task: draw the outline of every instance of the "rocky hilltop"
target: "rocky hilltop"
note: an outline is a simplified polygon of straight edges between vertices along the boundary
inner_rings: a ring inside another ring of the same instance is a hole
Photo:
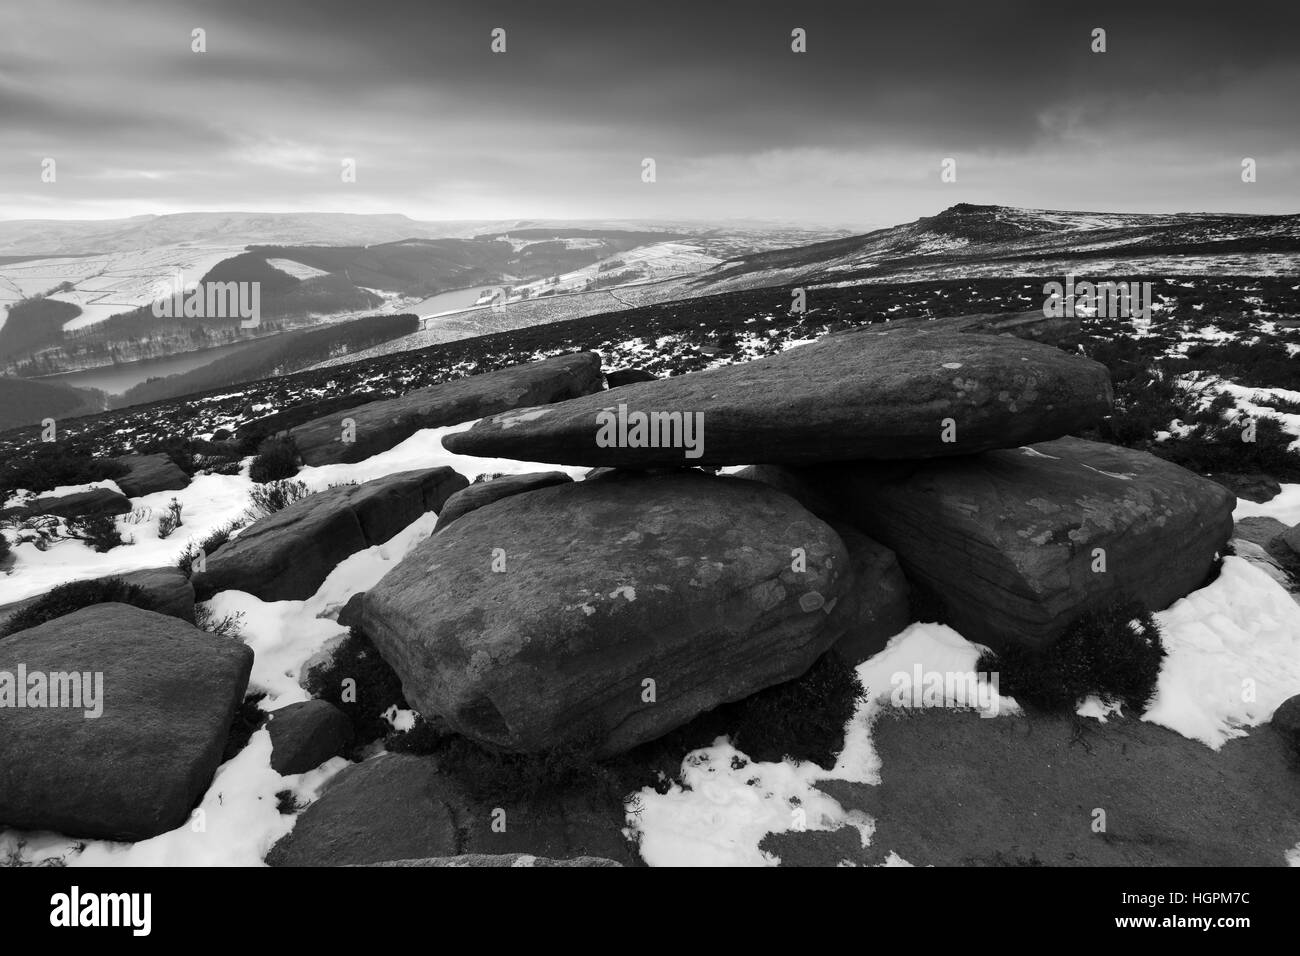
[[[189,581],[158,572],[95,587],[116,596],[53,613],[43,597],[0,611],[0,672],[37,660],[45,671],[80,670],[91,631],[114,635],[95,648],[95,665],[127,689],[113,720],[79,723],[74,749],[54,743],[64,726],[0,708],[0,823],[75,837],[138,840],[173,829],[209,784],[221,753],[240,752],[232,726],[270,724],[265,754],[276,774],[305,773],[347,755],[353,759],[268,856],[278,864],[506,865],[517,855],[636,862],[599,787],[567,792],[558,805],[523,797],[510,830],[494,830],[479,776],[566,759],[624,768],[720,715],[770,707],[771,695],[812,680],[828,686],[879,656],[912,621],[943,622],[1021,671],[1016,692],[1033,700],[1054,656],[1092,640],[1125,687],[1153,679],[1161,657],[1148,618],[1215,580],[1234,534],[1234,496],[1221,485],[1145,452],[1078,437],[1112,415],[1107,369],[1069,350],[1078,328],[1039,318],[981,317],[842,332],[758,361],[662,379],[623,373],[607,388],[597,355],[579,352],[430,387],[286,426],[272,438],[308,469],[384,460],[423,434],[438,434],[454,461],[551,462],[564,468],[473,476],[436,464],[308,493],[189,555]],[[352,629],[287,670],[275,641],[256,645],[273,663],[261,676],[249,645],[205,633],[199,609],[233,594],[285,608],[317,601],[347,562],[406,541],[372,583],[319,613]],[[140,498],[183,491],[189,480],[158,457],[118,461],[119,488],[27,501],[22,515],[126,514]],[[1295,528],[1250,526],[1259,543],[1255,563],[1289,585]],[[247,692],[295,677],[312,700],[235,712]],[[97,799],[80,787],[89,754],[95,755]],[[383,736],[403,707],[418,715],[396,736]],[[142,746],[167,756],[162,762],[127,759]],[[40,773],[18,771],[39,754]],[[437,514],[420,537],[407,532]],[[1096,629],[1109,614],[1120,627]]]

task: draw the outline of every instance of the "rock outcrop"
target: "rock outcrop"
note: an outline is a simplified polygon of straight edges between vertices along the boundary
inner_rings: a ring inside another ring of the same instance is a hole
[[[791,499],[758,483],[686,473],[631,479],[567,483],[500,500],[470,513],[422,543],[365,595],[361,627],[401,679],[406,700],[423,713],[440,715],[452,729],[489,746],[532,752],[572,742],[609,755],[655,738],[706,710],[800,675],[844,631],[844,612],[836,607],[852,584],[847,551],[835,532]]]
[[[1252,542],[1266,549],[1274,547],[1279,544],[1282,537],[1288,530],[1287,525],[1275,518],[1262,516],[1244,518],[1235,522],[1233,534],[1235,538]]]
[[[1043,309],[1039,308],[1018,313],[980,313],[931,319],[921,318],[896,319],[888,322],[888,328],[922,328],[937,331],[952,331],[998,335],[1008,335],[1072,350],[1080,344],[1082,337],[1081,321],[1078,317],[1052,317],[1044,315]]]
[[[1241,519],[1234,524],[1232,546],[1238,556],[1257,565],[1300,601],[1300,532],[1271,517],[1256,516]],[[1295,548],[1287,543],[1287,535],[1292,535],[1295,542]]]
[[[58,496],[40,496],[23,505],[5,510],[3,514],[7,516],[36,516],[49,515],[63,518],[94,517],[104,515],[115,516],[129,513],[133,509],[127,497],[111,489],[95,488],[87,491]]]
[[[115,460],[128,468],[127,474],[117,479],[116,483],[125,495],[135,498],[160,491],[179,490],[189,487],[190,477],[164,454],[123,456]]]
[[[121,604],[105,604],[83,609],[0,641],[0,790],[0,824],[27,830],[51,830],[73,837],[134,841],[149,838],[181,825],[208,786],[221,759],[231,721],[247,687],[254,653],[243,643],[205,633],[177,619]],[[16,694],[25,694],[24,706],[16,706]]]
[[[384,543],[426,512],[439,510],[448,497],[469,484],[465,478],[448,467],[398,473],[358,485],[337,487],[308,496],[274,514],[257,521],[207,557],[205,570],[193,576],[196,593],[202,601],[223,590],[243,590],[266,601],[303,600],[312,596],[336,566],[347,557],[370,546]]]
[[[911,585],[944,610],[944,619],[968,639],[997,647],[1012,642],[1041,646],[1051,643],[1084,611],[1113,599],[1134,598],[1157,611],[1204,584],[1232,531],[1233,495],[1222,487],[1152,455],[1111,445],[1070,438],[942,462],[856,463],[799,470],[799,474],[819,495],[836,503],[838,514],[895,552]]]
[[[655,381],[658,377],[651,373],[637,368],[628,368],[608,371],[605,376],[608,386],[612,388],[639,382]]]
[[[921,330],[878,331],[868,328],[830,336],[770,358],[618,388],[561,403],[501,413],[442,439],[445,447],[456,453],[578,465],[638,467],[772,463],[805,464],[864,459],[913,459],[965,455],[1059,437],[1098,423],[1110,411],[1111,393],[1107,370],[1102,365],[1046,345],[1007,336]]]
[[[435,531],[441,530],[459,518],[493,501],[545,487],[570,482],[572,478],[565,472],[554,471],[550,472],[503,476],[486,482],[474,483],[452,495],[440,510]]]
[[[106,576],[95,580],[105,580],[113,577],[120,578],[125,584],[140,586],[154,604],[153,611],[178,618],[192,624],[195,620],[195,592],[190,580],[179,568],[173,566],[157,568]],[[0,607],[0,629],[15,612],[39,601],[43,595],[38,595]]]
[[[1283,737],[1291,749],[1295,754],[1300,755],[1300,694],[1286,699],[1274,712],[1270,721],[1272,728]]]
[[[576,797],[541,807],[522,801],[506,801],[504,831],[493,826],[499,802],[484,803],[472,798],[454,778],[440,771],[437,758],[383,753],[343,770],[330,782],[318,800],[301,813],[293,831],[275,845],[266,860],[271,866],[333,866],[379,864],[391,861],[478,854],[526,854],[552,858],[596,856],[624,863],[633,862],[633,849],[622,834],[623,814]]]
[[[272,743],[271,767],[279,774],[288,775],[301,773],[314,769],[326,760],[344,753],[353,744],[354,732],[351,722],[341,710],[327,701],[315,699],[287,705],[270,713],[267,727]]]
[[[910,592],[906,579],[893,552],[854,528],[843,524],[833,525],[848,550],[853,582],[844,599],[847,629],[834,645],[834,651],[849,665],[854,666],[866,660],[884,648],[891,637],[901,632],[911,623]]]
[[[1300,523],[1279,534],[1280,544],[1288,548],[1295,560],[1300,562]]]
[[[1233,492],[1237,497],[1258,503],[1263,503],[1271,500],[1281,492],[1281,484],[1268,475],[1255,473],[1253,474],[1214,474],[1207,477]]]
[[[599,391],[603,385],[599,356],[589,351],[558,356],[533,363],[498,370],[412,391],[402,396],[336,412],[290,429],[289,433],[305,465],[360,461],[393,447],[420,430],[456,424],[516,408],[547,404]],[[354,441],[344,442],[344,419],[351,420]]]

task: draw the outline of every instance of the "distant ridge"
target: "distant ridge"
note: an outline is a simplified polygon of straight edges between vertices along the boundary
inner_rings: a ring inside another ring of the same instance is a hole
[[[1172,263],[1202,256],[1205,265],[1190,270],[1199,273],[1212,266],[1228,272],[1272,274],[1288,267],[1300,272],[1300,214],[1272,215],[1205,213],[1148,214],[1063,211],[959,203],[929,217],[851,237],[740,257],[723,263],[697,281],[696,289],[705,293],[801,282],[906,281],[981,275],[1030,275],[1093,263],[1104,269],[1168,271]]]

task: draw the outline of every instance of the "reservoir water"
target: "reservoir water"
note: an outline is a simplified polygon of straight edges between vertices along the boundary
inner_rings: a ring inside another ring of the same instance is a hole
[[[43,381],[59,382],[76,387],[96,388],[111,394],[121,394],[133,386],[153,378],[184,373],[255,346],[257,342],[244,342],[170,356],[119,364],[43,377]],[[427,317],[472,308],[483,292],[500,288],[491,284],[441,293],[396,311]]]
[[[421,301],[409,307],[400,310],[415,314],[422,318],[472,308],[482,292],[499,288],[490,284],[466,289],[444,292]]]
[[[96,388],[110,394],[121,394],[133,386],[149,379],[184,373],[256,346],[259,342],[244,342],[169,356],[64,373],[42,377],[40,381],[57,382],[75,387]]]

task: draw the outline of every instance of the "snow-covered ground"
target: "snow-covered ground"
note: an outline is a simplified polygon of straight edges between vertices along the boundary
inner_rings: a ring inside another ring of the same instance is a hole
[[[290,259],[280,258],[274,258],[265,260],[270,266],[295,278],[302,280],[328,275],[326,271]]]
[[[74,840],[55,834],[0,831],[0,859],[18,851],[29,862],[58,858],[71,865],[258,865],[272,844],[292,828],[294,817],[278,813],[275,794],[288,788],[305,804],[348,762],[338,757],[308,774],[282,777],[270,768],[270,739],[263,728],[242,752],[219,769],[191,823],[155,838],[135,844]],[[266,692],[262,708],[269,711],[309,697],[297,683],[301,668],[331,640],[348,632],[331,618],[353,594],[368,589],[432,532],[437,516],[430,512],[388,541],[344,559],[309,600],[266,602],[244,592],[224,591],[207,603],[217,618],[240,613],[242,638],[256,653],[248,692]],[[62,582],[173,564],[189,540],[197,540],[245,512],[252,482],[245,476],[198,476],[187,489],[141,497],[132,503],[154,510],[154,519],[134,524],[119,518],[119,523],[137,542],[99,555],[78,541],[62,541],[43,553],[28,543],[15,548],[17,562],[4,583],[4,602],[38,594]],[[453,427],[423,430],[395,448],[356,464],[304,468],[297,477],[315,491],[348,481],[360,482],[408,470],[449,465],[470,479],[481,473],[513,474],[541,470],[555,470],[555,466],[455,455],[441,448],[441,436],[473,426],[471,421]],[[185,526],[166,540],[157,539],[156,516],[174,496],[183,502]],[[587,468],[566,469],[579,479]],[[94,485],[115,487],[110,481]]]
[[[881,763],[872,743],[871,726],[883,708],[888,707],[895,674],[911,674],[918,664],[923,672],[972,673],[982,649],[942,624],[916,623],[894,637],[885,649],[858,667],[857,672],[867,695],[846,728],[844,748],[830,771],[808,761],[754,762],[721,737],[710,747],[694,751],[684,758],[679,782],[663,795],[647,787],[629,800],[628,826],[639,837],[641,856],[651,866],[764,866],[780,862],[757,845],[768,834],[795,830],[830,831],[849,825],[857,829],[864,847],[869,845],[875,822],[862,813],[845,809],[839,802],[815,786],[818,782],[832,780],[879,784]],[[1020,708],[1010,698],[998,698],[999,713],[1016,714]],[[945,694],[944,705],[955,706],[960,702]]]
[[[101,554],[72,539],[56,542],[43,552],[28,542],[14,547],[15,563],[9,574],[0,578],[0,603],[7,603],[40,594],[61,583],[175,564],[187,547],[242,516],[250,505],[249,494],[254,484],[247,476],[248,460],[239,476],[198,475],[185,490],[159,492],[131,500],[139,515],[123,515],[116,520],[123,537],[134,542]],[[441,436],[472,427],[473,421],[448,427],[422,430],[394,448],[355,464],[339,464],[303,468],[296,477],[314,491],[349,482],[363,482],[399,472],[447,465],[471,480],[481,473],[519,474],[544,470],[563,470],[578,478],[589,469],[456,455],[441,447]],[[165,539],[158,538],[158,516],[165,512],[172,498],[182,502],[182,526]],[[112,481],[56,489],[48,494],[70,493],[94,487],[118,488]]]
[[[832,779],[878,785],[881,763],[872,745],[871,728],[876,718],[888,707],[893,675],[915,671],[960,674],[972,672],[982,649],[944,625],[916,623],[894,637],[884,650],[856,670],[868,695],[846,728],[845,747],[830,771],[804,761],[754,762],[723,738],[684,757],[680,779],[665,795],[647,787],[629,801],[629,830],[639,837],[642,857],[655,866],[763,866],[780,862],[758,844],[769,833],[854,827],[867,847],[876,825],[860,812],[848,810],[814,784]],[[1167,652],[1154,699],[1143,718],[1215,748],[1269,719],[1279,703],[1300,692],[1300,606],[1264,572],[1240,558],[1229,557],[1216,581],[1157,615]],[[1081,715],[1103,720],[1115,710],[1090,699],[1078,708]],[[1011,698],[1000,697],[996,715],[1015,718],[1022,712]],[[1300,865],[1300,847],[1277,851],[1294,865]],[[946,692],[940,707],[967,703]]]
[[[1238,499],[1233,515],[1235,521],[1250,517],[1272,517],[1290,527],[1300,524],[1300,483],[1282,484],[1280,493],[1268,502],[1260,503],[1250,501],[1246,499]]]
[[[752,762],[725,738],[684,756],[680,780],[663,795],[648,787],[629,799],[627,825],[639,839],[643,858],[652,865],[769,865],[778,861],[758,847],[766,833],[853,827],[866,847],[875,831],[875,820],[843,805],[814,785],[827,779],[878,785],[882,765],[872,743],[872,723],[889,706],[899,673],[965,674],[973,671],[981,649],[944,624],[915,623],[893,638],[884,650],[857,668],[868,695],[846,727],[845,747],[830,771],[807,762]],[[1216,581],[1157,615],[1168,651],[1152,705],[1143,718],[1214,748],[1269,719],[1277,704],[1300,691],[1300,606],[1264,572],[1241,558],[1229,557]],[[305,803],[347,763],[338,757],[310,773],[283,778],[270,769],[270,738],[263,729],[238,756],[220,768],[192,823],[137,845],[72,840],[57,834],[0,831],[0,858],[16,852],[30,862],[58,858],[71,865],[258,865],[271,845],[292,828],[294,817],[278,813],[275,794],[287,788]],[[241,614],[243,637],[256,653],[249,692],[266,692],[265,710],[307,698],[297,681],[302,666],[345,629],[331,618],[351,595],[367,589],[431,533],[436,516],[425,515],[388,542],[362,551],[342,562],[309,600],[266,602],[241,592],[221,592],[208,603],[217,616]],[[133,503],[153,511],[153,520],[119,521],[136,543],[99,555],[77,541],[61,542],[42,553],[28,543],[15,548],[17,562],[4,583],[6,601],[38,594],[63,581],[171,564],[187,544],[244,513],[252,483],[241,476],[198,476],[186,490],[149,495]],[[453,455],[441,447],[442,435],[471,427],[471,423],[419,432],[397,447],[360,463],[305,468],[298,477],[315,490],[417,468],[448,465],[465,475],[551,470],[551,465]],[[1237,516],[1267,512],[1293,524],[1300,520],[1300,485],[1290,485],[1266,506],[1241,501]],[[156,516],[174,496],[183,503],[185,525],[168,540],[157,539]],[[1014,699],[997,696],[986,713],[1015,720],[1021,712]],[[1078,712],[1102,720],[1112,711],[1086,700]],[[941,696],[944,706],[967,704],[948,689]],[[1286,858],[1300,864],[1300,847]],[[893,854],[889,865],[908,865]],[[587,469],[570,468],[576,479]]]
[[[1239,557],[1225,557],[1220,574],[1212,584],[1185,597],[1155,617],[1161,627],[1167,655],[1161,670],[1155,699],[1142,717],[1216,749],[1255,726],[1268,721],[1280,703],[1300,692],[1300,605],[1262,569]]]
[[[1246,420],[1268,417],[1277,419],[1283,431],[1298,437],[1289,446],[1290,450],[1300,452],[1300,414],[1279,410],[1276,406],[1280,403],[1300,403],[1300,392],[1279,387],[1253,387],[1240,385],[1223,378],[1198,373],[1178,377],[1180,383],[1199,392],[1201,403],[1206,405],[1221,394],[1230,395],[1236,408],[1225,415],[1225,420],[1237,420],[1244,416]]]
[[[5,319],[4,306],[33,295],[47,293],[66,282],[72,284],[73,289],[50,294],[49,298],[80,306],[82,314],[64,324],[65,330],[77,330],[150,303],[172,293],[174,278],[179,272],[186,283],[196,282],[221,261],[241,253],[243,246],[226,244],[204,245],[183,243],[145,249],[90,256],[26,260],[0,266],[0,327]]]
[[[656,280],[671,276],[696,274],[718,265],[722,260],[701,251],[697,245],[687,242],[663,242],[638,247],[570,272],[514,286],[509,302],[524,299],[524,291],[530,298],[552,289],[557,294],[580,292],[585,288],[587,282],[618,275],[625,272],[641,273],[636,281]],[[616,261],[623,264],[611,268]]]

